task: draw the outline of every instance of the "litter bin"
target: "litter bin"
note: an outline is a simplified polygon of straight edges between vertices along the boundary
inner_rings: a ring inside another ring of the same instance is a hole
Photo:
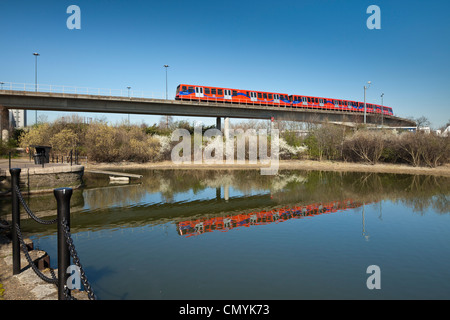
[[[48,146],[44,146],[32,145],[31,147],[35,148],[36,152],[33,157],[34,157],[34,160],[35,164],[40,164],[49,163],[50,157],[49,158],[51,148],[53,147]]]

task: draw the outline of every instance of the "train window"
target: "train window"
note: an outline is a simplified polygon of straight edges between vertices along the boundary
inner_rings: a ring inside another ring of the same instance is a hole
[[[223,89],[218,89],[218,93],[219,95],[223,95]]]
[[[216,88],[212,88],[211,90],[211,94],[216,94],[217,89]]]
[[[205,89],[205,94],[210,94],[210,88],[205,88],[204,91]]]
[[[235,90],[233,90],[232,93],[233,96],[237,96],[237,91]]]
[[[318,98],[315,98],[315,103],[318,103]]]
[[[194,93],[194,88],[192,87],[188,87],[188,92],[190,93]]]
[[[266,99],[267,99],[267,94],[265,93],[263,93],[263,98]]]
[[[319,100],[319,103],[323,103],[324,101],[321,97]]]
[[[182,86],[182,91],[186,91],[187,89],[187,87],[186,86]]]
[[[262,94],[261,93],[257,93],[258,98],[261,99],[262,99]]]
[[[273,95],[271,94],[269,94],[268,97],[269,99],[273,99]]]

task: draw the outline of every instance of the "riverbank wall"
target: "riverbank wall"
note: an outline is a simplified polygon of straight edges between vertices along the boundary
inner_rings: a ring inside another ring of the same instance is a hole
[[[67,164],[39,166],[25,166],[20,162],[13,161],[11,164],[11,168],[21,168],[20,179],[20,186],[23,193],[36,193],[51,192],[56,188],[65,187],[78,188],[83,184],[84,166],[80,165],[73,165]],[[3,165],[0,168],[2,176],[1,187],[3,189],[10,189],[11,177],[8,166]]]

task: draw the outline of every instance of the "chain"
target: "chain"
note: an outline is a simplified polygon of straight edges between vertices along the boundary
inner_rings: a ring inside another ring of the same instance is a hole
[[[28,252],[27,246],[26,245],[23,239],[20,228],[18,224],[15,224],[16,232],[17,232],[17,236],[20,242],[22,249],[29,264],[36,274],[43,280],[50,283],[56,284],[59,282],[58,281],[53,270],[54,269],[50,269],[51,277],[53,278],[49,278],[42,273],[33,262]]]
[[[95,300],[97,299],[89,283],[83,268],[82,267],[73,243],[67,222],[64,218],[61,223],[69,250],[74,262],[79,268],[82,282],[90,300]],[[50,283],[58,284],[58,280],[55,275],[53,269],[50,269],[51,277],[53,278],[49,278],[42,273],[36,266],[29,255],[28,250],[22,236],[19,225],[17,223],[15,226],[17,233],[18,238],[21,244],[22,249],[29,264],[37,275],[43,280]],[[23,206],[28,215],[37,222],[42,224],[49,225],[57,222],[59,219],[49,220],[43,220],[37,217],[30,209],[26,203],[20,191],[19,186],[15,185],[15,191],[19,200]],[[75,300],[77,299],[70,295],[70,291],[65,285],[64,289],[64,293],[66,300]]]
[[[64,217],[61,223],[64,231],[64,232],[67,244],[69,248],[70,253],[76,266],[79,267],[80,271],[81,278],[83,285],[90,300],[95,300],[97,299],[89,283],[83,268],[80,262],[80,260],[74,246],[66,219],[65,221]]]
[[[0,195],[5,195],[11,192],[10,188],[9,190],[3,191],[0,192]]]
[[[2,220],[0,220],[0,229],[9,229],[11,228],[10,224],[6,221]]]
[[[35,220],[36,222],[47,225],[53,224],[57,222],[57,219],[51,220],[43,220],[39,218],[30,210],[23,197],[20,191],[19,185],[18,187],[16,184],[15,189],[16,193],[25,210],[31,218]]]

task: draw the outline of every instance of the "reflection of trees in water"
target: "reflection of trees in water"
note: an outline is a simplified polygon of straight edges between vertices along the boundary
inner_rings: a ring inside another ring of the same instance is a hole
[[[293,186],[293,188],[276,195],[278,202],[289,201],[295,201],[296,197],[299,201],[310,202],[333,201],[333,200],[349,198],[362,202],[370,203],[377,202],[381,200],[390,200],[394,202],[398,201],[417,212],[424,212],[427,208],[432,208],[439,213],[446,213],[450,212],[450,179],[445,177],[417,175],[402,175],[396,174],[337,172],[321,172],[313,171],[308,173],[306,181],[302,184]]]
[[[127,206],[142,202],[147,194],[160,193],[164,202],[172,203],[176,194],[190,192],[196,193],[209,188],[218,189],[224,187],[230,187],[244,195],[257,191],[270,192],[274,201],[279,204],[325,202],[346,199],[369,203],[385,200],[398,201],[418,212],[422,212],[431,207],[439,213],[445,213],[449,212],[450,179],[445,177],[372,173],[310,171],[283,170],[274,176],[267,176],[261,175],[259,170],[147,170],[138,172],[143,175],[140,185],[132,185],[84,190],[85,202],[90,208],[100,208],[115,205]]]
[[[84,190],[83,193],[85,205],[87,205],[89,209],[95,209],[104,208],[112,206],[121,206],[125,207],[131,204],[139,203],[142,200],[146,193],[146,190],[142,188],[142,186],[138,184],[133,184],[131,185],[120,185],[89,189]]]

